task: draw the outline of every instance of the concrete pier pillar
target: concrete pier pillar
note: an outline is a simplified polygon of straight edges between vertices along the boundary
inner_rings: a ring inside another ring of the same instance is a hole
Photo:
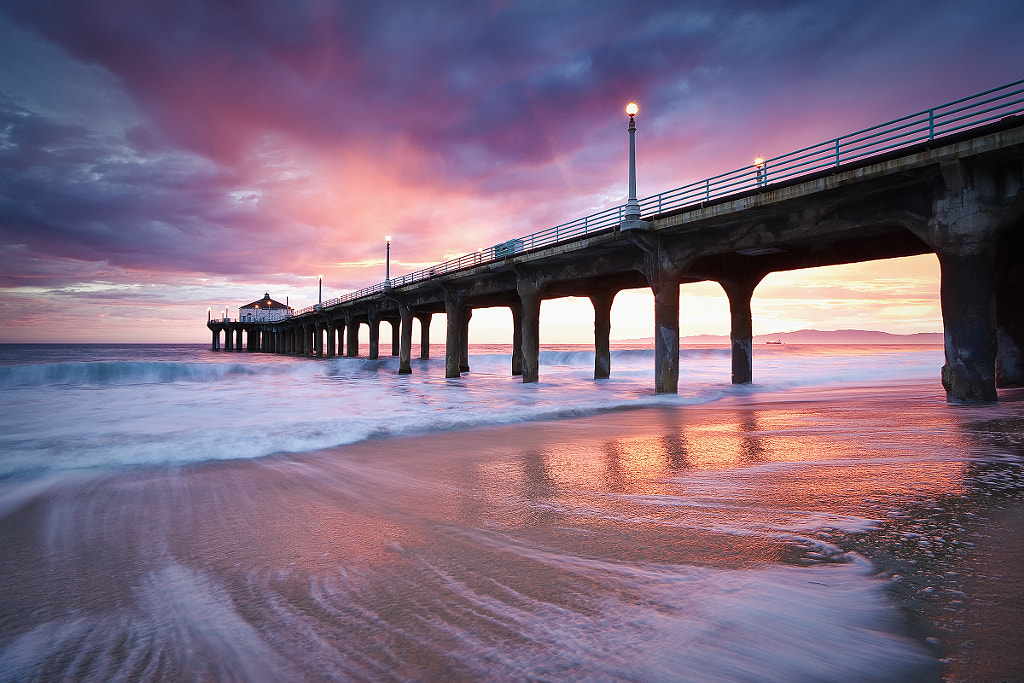
[[[342,318],[335,320],[335,327],[336,327],[334,343],[336,344],[336,356],[345,356],[345,343],[347,331],[347,321]]]
[[[369,328],[369,345],[368,358],[373,359],[379,359],[379,342],[380,320],[376,315],[371,315],[368,322]]]
[[[1000,242],[996,253],[995,276],[996,317],[997,333],[996,380],[997,387],[1024,386],[1024,222],[1009,229]]]
[[[984,249],[981,253],[967,254],[939,254],[941,270],[940,296],[944,329],[946,362],[940,375],[950,403],[993,402],[997,400],[995,377],[996,346],[994,266],[992,253]]]
[[[463,328],[463,318],[464,300],[446,293],[445,300],[445,307],[447,320],[446,349],[446,378],[455,378],[461,376],[460,367],[461,350],[462,350],[461,336]]]
[[[1006,233],[1018,227],[1024,206],[1024,178],[1018,165],[1011,167],[972,165],[956,162],[942,165],[943,190],[936,194],[927,226],[919,236],[935,250],[941,266],[940,297],[943,317],[946,362],[940,373],[949,403],[992,402],[998,399],[996,387],[997,325],[997,267],[1006,262],[994,257],[1002,243],[1016,239]],[[1013,347],[1011,343],[1003,357],[1012,368]],[[999,276],[1013,281],[1012,269]],[[1005,308],[1004,318],[1013,315]]]
[[[682,274],[690,264],[673,255],[667,245],[657,236],[631,233],[630,238],[643,254],[642,272],[654,295],[654,311],[655,389],[656,393],[678,393],[679,355],[679,289]]]
[[[539,323],[540,309],[542,300],[540,287],[530,279],[519,277],[518,282],[518,290],[522,310],[521,321],[522,348],[521,352],[522,368],[522,383],[534,383],[539,381]]]
[[[236,338],[235,349],[239,351],[243,351],[243,328],[239,328],[235,330]]]
[[[401,336],[401,319],[390,318],[388,321],[391,326],[392,335],[391,344],[391,355],[396,357],[400,356]]]
[[[519,302],[515,302],[509,305],[513,321],[513,332],[511,362],[511,376],[521,376],[523,373],[523,350],[522,327],[522,304]]]
[[[460,372],[470,372],[469,359],[469,325],[474,311],[467,305],[463,310],[461,321],[462,327],[460,331]]]
[[[679,281],[675,278],[667,275],[652,285],[655,301],[654,306],[655,328],[655,393],[678,393],[679,359]]]
[[[335,330],[335,324],[333,320],[327,320],[324,325],[325,337],[325,356],[330,359],[336,355]]]
[[[360,323],[353,318],[346,320],[346,357],[357,357],[359,350],[359,331]]]
[[[720,279],[719,283],[723,288],[729,301],[731,323],[730,334],[732,350],[732,374],[731,379],[733,384],[747,384],[752,382],[752,358],[753,343],[751,301],[753,292],[765,275],[761,273],[751,272],[733,277]]]
[[[420,324],[420,360],[428,360],[430,356],[430,326],[433,314],[429,312],[416,313],[416,318]]]
[[[594,322],[595,360],[594,379],[605,379],[610,377],[610,311],[616,291],[602,290],[591,293],[589,297],[594,308],[595,315]]]
[[[400,327],[395,327],[400,330],[399,374],[411,374],[411,356],[412,334],[413,312],[409,306],[399,303]]]
[[[232,351],[234,348],[233,343],[233,339],[234,331],[229,327],[225,327],[224,331],[225,333],[224,349],[227,351]]]
[[[314,356],[319,357],[325,357],[324,342],[324,328],[323,323],[317,322],[313,324],[314,336]]]
[[[311,355],[312,339],[310,327],[304,324],[301,328],[302,334],[302,355],[307,356]]]
[[[219,350],[220,342],[220,329],[212,329],[212,339],[211,350],[215,351]]]

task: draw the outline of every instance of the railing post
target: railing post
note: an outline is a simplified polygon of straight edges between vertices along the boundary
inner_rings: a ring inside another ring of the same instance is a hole
[[[706,179],[705,184],[706,182],[706,201],[710,201],[710,179]]]
[[[934,139],[934,109],[929,109],[929,139],[930,141]]]
[[[840,166],[840,139],[836,137],[835,144],[835,151],[836,167]]]

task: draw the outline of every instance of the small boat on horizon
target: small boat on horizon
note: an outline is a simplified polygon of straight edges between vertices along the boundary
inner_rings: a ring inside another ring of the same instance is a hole
[[[769,345],[780,345],[784,344],[782,340],[767,340],[765,343]]]

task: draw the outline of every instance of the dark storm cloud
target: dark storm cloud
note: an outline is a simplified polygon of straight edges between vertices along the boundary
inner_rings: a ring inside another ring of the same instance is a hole
[[[14,286],[31,273],[20,267],[24,258],[36,268],[47,256],[91,262],[110,262],[126,268],[175,269],[188,263],[200,271],[222,272],[227,265],[218,246],[231,229],[233,207],[225,207],[224,192],[232,185],[232,173],[197,157],[180,154],[139,155],[139,151],[118,140],[105,139],[78,125],[61,124],[23,109],[8,98],[0,97],[0,131],[4,131],[0,151],[0,199],[3,247],[21,258],[11,258],[0,277],[2,286]],[[65,273],[55,268],[54,277],[59,279]],[[227,219],[228,224],[216,222],[217,217]]]
[[[818,2],[809,0],[713,1],[352,2],[327,0],[3,0],[0,4],[0,44],[5,27],[18,32],[0,48],[0,79],[0,244],[8,254],[0,284],[72,284],[77,280],[129,278],[137,271],[238,275],[272,273],[307,275],[331,264],[373,262],[384,232],[404,229],[416,262],[575,218],[577,210],[594,210],[622,185],[623,105],[630,98],[642,102],[643,186],[651,193],[694,180],[682,173],[718,173],[740,160],[819,130],[835,135],[1018,78],[1024,66],[1018,35],[1024,9],[1018,2]]]
[[[562,131],[569,145],[582,142],[571,132],[607,119],[606,106],[629,95],[640,96],[719,59],[714,43],[729,38],[730,26],[739,18],[810,9],[805,3],[741,3],[682,5],[678,3],[518,3],[492,7],[480,2],[339,3],[329,2],[77,2],[34,0],[16,4],[13,16],[86,62],[97,63],[119,77],[156,125],[181,146],[231,164],[243,158],[249,145],[269,129],[346,141],[354,135],[403,134],[443,152],[449,145],[474,145],[503,160],[544,161],[553,154],[535,133],[543,125]],[[760,40],[757,35],[742,38],[750,45]],[[793,40],[776,34],[771,40]]]

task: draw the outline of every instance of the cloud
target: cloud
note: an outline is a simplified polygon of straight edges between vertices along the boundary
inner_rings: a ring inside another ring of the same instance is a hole
[[[8,258],[0,274],[0,287],[88,288],[90,281],[124,283],[154,272],[168,282],[209,275],[220,281],[298,283],[321,271],[354,289],[379,281],[382,235],[395,235],[393,263],[427,264],[576,218],[622,201],[625,189],[625,101],[641,101],[638,141],[640,191],[644,196],[748,164],[754,154],[775,155],[1018,78],[1024,65],[1015,32],[1024,17],[1020,3],[979,0],[968,10],[953,2],[822,4],[805,0],[721,2],[480,2],[474,1],[365,3],[319,0],[150,0],[9,0],[0,7],[0,244]],[[206,298],[222,300],[221,292],[208,288]]]

